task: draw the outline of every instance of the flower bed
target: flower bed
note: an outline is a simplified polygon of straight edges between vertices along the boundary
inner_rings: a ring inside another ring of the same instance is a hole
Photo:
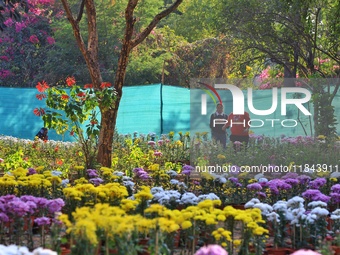
[[[287,247],[293,249],[306,248],[324,250],[326,246],[336,245],[340,238],[337,231],[340,227],[340,194],[339,171],[334,171],[339,164],[340,149],[336,143],[327,145],[311,138],[277,139],[253,136],[248,151],[235,153],[230,147],[224,150],[206,139],[204,135],[198,135],[193,138],[181,134],[177,140],[170,134],[157,141],[147,136],[119,136],[115,141],[112,168],[98,167],[86,169],[80,147],[77,143],[47,142],[20,140],[7,137],[0,139],[0,169],[2,173],[0,180],[0,199],[1,243],[6,244],[14,243],[26,246],[31,250],[41,245],[61,253],[61,244],[67,242],[73,254],[108,254],[116,250],[120,254],[135,254],[145,252],[167,254],[180,249],[193,254],[204,244],[218,244],[231,254],[247,254],[250,250],[258,254],[264,253],[266,247]],[[246,161],[254,166],[266,162],[273,166],[280,164],[286,165],[289,171],[270,175],[262,173],[241,171]],[[196,167],[216,163],[237,170],[232,172],[198,172]],[[322,157],[325,164],[313,169]],[[194,155],[191,165],[189,159],[190,153]],[[41,238],[35,244],[33,236]],[[141,244],[141,239],[146,240],[146,246]],[[240,203],[244,209],[235,209]],[[294,171],[303,168],[302,174]]]

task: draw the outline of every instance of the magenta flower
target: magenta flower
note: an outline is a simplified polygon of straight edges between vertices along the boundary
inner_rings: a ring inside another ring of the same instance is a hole
[[[311,250],[307,250],[301,249],[297,251],[296,251],[290,255],[322,255],[319,253]]]
[[[199,249],[195,254],[196,255],[228,255],[227,251],[223,249],[220,245],[213,244],[213,245],[204,246]]]
[[[39,42],[39,40],[37,36],[35,35],[31,35],[29,39],[29,43],[30,42],[33,44],[38,44]]]
[[[47,42],[50,46],[51,45],[55,44],[55,39],[52,37],[47,37]]]

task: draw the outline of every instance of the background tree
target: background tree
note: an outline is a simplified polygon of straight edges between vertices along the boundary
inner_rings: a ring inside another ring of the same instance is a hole
[[[223,33],[227,33],[231,36],[238,39],[246,53],[250,50],[256,50],[254,57],[261,57],[279,65],[284,68],[285,86],[295,86],[291,78],[302,77],[312,78],[327,77],[327,72],[319,68],[318,61],[327,59],[335,65],[340,65],[339,42],[336,38],[340,37],[339,19],[340,5],[338,1],[330,0],[319,1],[277,0],[264,1],[246,0],[240,1],[224,0],[224,16],[219,20]],[[320,81],[316,83],[305,82],[305,86],[311,89],[313,94],[315,135],[326,135],[319,132],[325,132],[329,135],[335,135],[334,128],[334,111],[329,110],[333,108],[331,104],[339,88],[339,81],[333,81],[332,90],[328,82],[323,81],[323,85]],[[327,118],[322,114],[326,113],[319,109],[328,109]],[[333,72],[332,77],[338,79],[339,75]],[[328,128],[321,128],[320,124]]]

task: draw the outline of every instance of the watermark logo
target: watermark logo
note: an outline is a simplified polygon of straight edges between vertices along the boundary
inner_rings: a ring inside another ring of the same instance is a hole
[[[287,111],[287,105],[291,104],[296,106],[303,114],[307,116],[312,115],[306,108],[303,104],[309,102],[311,98],[311,94],[310,91],[304,88],[296,87],[288,87],[286,88],[281,88],[281,115],[286,117]],[[228,84],[216,84],[213,86],[209,86],[215,90],[213,90],[216,95],[217,93],[216,89],[227,89],[231,92],[233,100],[233,114],[244,114],[245,104],[245,100],[244,95],[241,89],[234,85]],[[260,110],[255,108],[253,102],[253,92],[252,88],[247,88],[247,105],[250,112],[255,115],[264,116],[269,115],[273,113],[277,110],[278,102],[278,88],[272,88],[272,103],[270,108],[265,110]],[[207,115],[207,94],[201,94],[201,115]],[[300,93],[306,96],[302,98],[287,98],[288,93]],[[223,103],[223,101],[219,95],[218,96],[220,103]]]

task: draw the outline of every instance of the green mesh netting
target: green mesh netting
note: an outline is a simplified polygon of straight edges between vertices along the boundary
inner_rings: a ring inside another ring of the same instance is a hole
[[[147,134],[152,132],[158,135],[164,134],[172,131],[176,132],[183,131],[200,132],[209,131],[209,115],[215,111],[215,106],[214,102],[208,102],[208,106],[207,115],[203,116],[197,113],[197,108],[200,108],[200,102],[190,97],[190,90],[186,88],[157,84],[153,85],[125,87],[118,114],[117,125],[118,132],[122,134],[131,134],[136,131],[140,134]],[[0,117],[1,121],[0,128],[0,135],[4,135],[27,139],[33,139],[35,135],[43,125],[42,119],[32,114],[35,107],[44,107],[44,101],[40,101],[36,99],[37,90],[32,88],[0,88]],[[275,124],[275,128],[272,128],[270,122],[266,122],[264,126],[260,128],[251,128],[257,134],[263,134],[273,136],[279,136],[283,134],[289,136],[306,135],[311,135],[313,124],[313,120],[301,115],[301,124],[294,128],[285,128],[279,124]],[[254,107],[260,109],[266,109],[270,108],[272,95],[270,90],[266,91],[262,90],[260,91],[254,91]],[[232,108],[232,101],[228,91],[225,91],[226,95],[220,95],[224,98],[225,112],[229,114]],[[71,141],[73,139],[68,134],[64,136],[58,135],[51,129],[49,135],[50,139],[57,140]],[[260,117],[251,115],[251,118],[258,119],[283,119],[280,114],[279,107],[272,116]],[[333,101],[337,118],[340,121],[340,92]],[[297,110],[293,107],[288,109],[286,118],[297,119]],[[310,104],[309,106],[312,113],[313,106]],[[338,133],[340,130],[340,123],[337,127]]]

